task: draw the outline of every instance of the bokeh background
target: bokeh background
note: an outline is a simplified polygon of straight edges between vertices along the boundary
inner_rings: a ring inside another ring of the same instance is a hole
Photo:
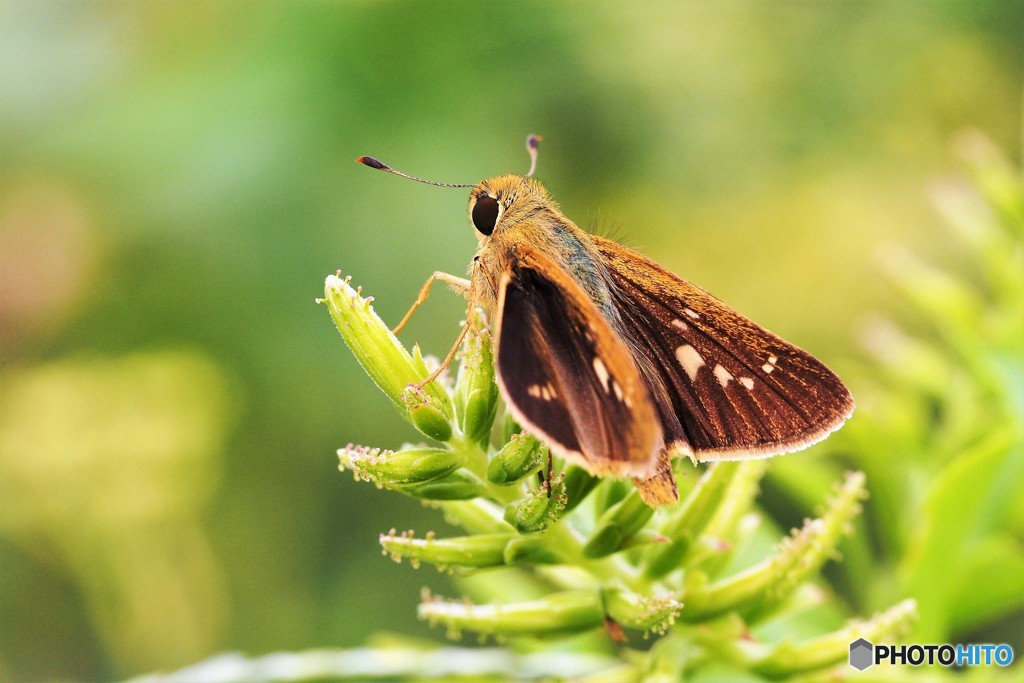
[[[408,172],[448,183],[526,170],[525,135],[543,134],[538,175],[577,223],[621,238],[842,370],[858,355],[865,321],[878,312],[898,317],[891,282],[880,275],[879,256],[895,244],[925,258],[956,262],[958,247],[938,225],[928,188],[959,169],[953,146],[964,127],[978,131],[1020,164],[1024,6],[1018,0],[728,3],[80,2],[26,0],[0,5],[0,680],[105,680],[180,666],[228,649],[252,653],[359,644],[379,631],[441,638],[413,619],[421,585],[450,592],[447,577],[381,559],[375,535],[391,527],[423,529],[441,522],[416,503],[357,484],[337,471],[336,449],[350,442],[393,447],[415,437],[346,351],[317,297],[325,275],[340,267],[373,296],[384,320],[397,321],[432,270],[463,273],[475,247],[462,192],[418,185],[355,165],[352,158],[370,153]],[[464,308],[439,290],[401,336],[437,355],[448,350]]]

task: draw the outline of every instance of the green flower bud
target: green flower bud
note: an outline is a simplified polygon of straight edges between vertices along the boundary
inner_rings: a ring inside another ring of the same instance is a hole
[[[654,510],[645,503],[637,491],[633,489],[624,499],[604,512],[590,538],[584,547],[583,552],[587,557],[596,558],[603,557],[623,549],[637,531],[641,529],[653,515]]]
[[[915,600],[905,600],[866,621],[854,620],[840,630],[798,642],[787,639],[767,652],[764,656],[752,658],[750,670],[769,680],[782,680],[821,670],[848,660],[850,643],[860,638],[875,642],[888,642],[899,641],[917,617],[917,608]]]
[[[467,336],[463,349],[463,362],[460,369],[455,391],[457,404],[459,408],[461,429],[468,441],[477,442],[487,438],[496,415],[498,402],[498,390],[495,380],[494,358],[489,331],[481,324],[476,331],[471,331]]]
[[[850,522],[860,511],[860,502],[866,494],[863,473],[849,473],[837,494],[829,503],[821,519],[807,520],[802,528],[793,532],[781,545],[777,554],[740,573],[707,586],[700,572],[688,572],[685,593],[687,609],[682,618],[687,621],[709,619],[729,611],[738,611],[751,623],[766,616],[794,592],[807,577],[818,569],[831,555],[842,536],[850,530]]]
[[[371,305],[372,297],[361,297],[361,289],[352,289],[349,277],[342,278],[333,274],[325,280],[325,298],[317,301],[327,302],[329,312],[338,330],[362,367],[383,392],[408,416],[408,407],[403,396],[408,385],[420,382],[428,376],[421,358],[416,359],[407,351],[376,314]],[[447,393],[434,381],[423,388],[431,404],[449,420],[452,415],[452,407]]]
[[[774,579],[756,604],[740,611],[751,623],[769,615],[790,596],[814,573],[828,560],[835,557],[835,549],[845,535],[852,533],[852,520],[860,514],[862,501],[867,497],[865,475],[860,472],[847,472],[845,479],[828,502],[822,515],[818,519],[807,521],[802,528],[783,541],[778,556],[767,561],[773,568]]]
[[[506,509],[504,519],[522,533],[540,531],[546,528],[548,524],[557,520],[559,512],[564,508],[565,502],[564,486],[562,482],[564,474],[552,483],[546,480],[539,488],[531,490],[528,496],[521,501],[509,505]]]
[[[459,464],[456,455],[448,450],[429,448],[412,448],[395,452],[390,450],[370,449],[350,444],[338,452],[341,470],[350,469],[358,480],[370,481],[381,487],[392,488],[421,483],[449,475],[457,469]]]
[[[551,594],[539,600],[519,603],[478,605],[463,601],[443,601],[426,594],[418,610],[419,617],[435,625],[444,624],[454,638],[464,629],[487,635],[528,635],[535,636],[577,633],[601,627],[604,622],[604,612],[598,595],[591,591],[569,591]]]
[[[671,595],[655,595],[647,597],[617,588],[609,588],[602,592],[604,607],[608,615],[623,627],[646,632],[652,632],[662,635],[673,625],[684,606]]]
[[[407,408],[407,414],[415,427],[423,434],[438,441],[445,442],[451,438],[453,432],[450,421],[440,409],[434,404],[430,395],[415,387],[406,387],[403,393],[403,398]]]
[[[641,677],[667,681],[702,675],[705,661],[777,678],[816,672],[843,660],[848,644],[859,633],[878,634],[891,624],[906,624],[914,610],[910,603],[866,623],[854,622],[844,630],[801,642],[748,642],[748,629],[784,608],[798,614],[815,588],[806,581],[835,551],[836,545],[858,511],[864,492],[863,475],[851,474],[820,518],[807,523],[778,546],[772,557],[738,572],[730,572],[732,552],[750,553],[749,539],[758,520],[748,513],[765,466],[762,461],[714,464],[703,477],[682,482],[686,500],[679,507],[654,512],[627,479],[600,479],[570,464],[560,476],[528,492],[521,485],[550,463],[541,440],[524,433],[507,411],[499,428],[494,425],[497,397],[491,338],[483,325],[472,325],[462,349],[461,364],[456,381],[418,385],[430,373],[417,346],[407,352],[381,323],[365,299],[344,280],[328,277],[326,302],[337,327],[367,372],[421,433],[450,444],[441,448],[411,447],[395,452],[349,446],[339,451],[340,465],[360,478],[426,501],[466,536],[441,539],[392,531],[379,537],[383,552],[397,561],[428,562],[443,570],[506,569],[467,579],[465,586],[479,601],[531,599],[502,605],[424,599],[419,617],[446,625],[453,634],[465,629],[500,638],[525,635],[534,638],[591,631],[594,637],[620,636],[622,627],[667,636],[643,653],[625,655],[616,669],[600,672],[602,681]],[[503,430],[505,445],[488,461],[488,436]],[[524,658],[509,666],[507,677],[532,670]],[[671,627],[676,620],[706,624],[706,628]],[[564,512],[578,506],[571,519]]]
[[[478,497],[485,494],[486,490],[484,482],[474,475],[466,470],[460,469],[445,477],[402,488],[402,492],[418,498],[432,500],[466,500]]]
[[[531,435],[522,433],[513,435],[506,444],[490,461],[487,472],[488,479],[495,484],[504,485],[514,484],[540,469],[546,461],[545,450],[542,446],[540,441]]]
[[[416,539],[412,531],[398,533],[393,529],[387,534],[381,534],[379,540],[384,552],[397,562],[404,558],[408,558],[415,564],[425,561],[435,565],[441,570],[452,568],[480,568],[504,565],[504,550],[509,541],[518,537],[514,534],[508,533],[487,534],[443,539],[435,539],[433,532],[428,532],[424,539]]]

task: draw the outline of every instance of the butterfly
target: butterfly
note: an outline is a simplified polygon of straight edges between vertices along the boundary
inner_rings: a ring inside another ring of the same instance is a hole
[[[654,507],[678,501],[671,460],[682,455],[696,462],[758,458],[799,450],[822,440],[852,415],[854,399],[837,375],[813,356],[754,323],[706,292],[637,252],[611,240],[586,233],[561,212],[542,184],[532,177],[536,168],[538,136],[526,139],[532,162],[528,174],[499,176],[473,184],[436,183],[403,173],[371,157],[358,157],[358,163],[432,185],[470,188],[469,217],[479,243],[467,279],[436,271],[395,330],[396,334],[426,297],[433,282],[440,280],[467,296],[470,308],[483,307],[494,329],[497,384],[513,416],[528,431],[544,441],[554,453],[596,475],[632,478],[645,502]],[[468,328],[468,324],[440,368],[424,381],[431,381],[450,363]]]

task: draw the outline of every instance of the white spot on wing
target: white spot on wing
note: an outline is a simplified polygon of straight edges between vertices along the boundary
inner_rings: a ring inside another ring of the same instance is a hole
[[[544,386],[534,385],[529,386],[527,392],[530,397],[541,399],[545,401],[550,401],[557,397],[557,393],[553,386],[550,383]]]
[[[754,382],[752,378],[746,377],[740,377],[739,381],[746,389],[750,390],[754,387]]]
[[[704,359],[695,348],[689,345],[682,345],[676,349],[675,355],[691,380],[694,380],[700,367],[705,365]]]
[[[609,374],[603,362],[600,358],[595,357],[593,364],[594,369],[602,386],[607,394],[609,392]]]
[[[731,373],[720,364],[716,364],[713,371],[721,386],[725,387],[734,377]]]
[[[693,319],[699,319],[700,315],[696,312],[689,308],[684,308],[684,313],[688,316]]]
[[[762,369],[766,374],[770,374],[775,368],[775,364],[777,363],[778,359],[775,355],[769,355],[768,362],[762,365]]]
[[[612,381],[611,385],[615,395],[618,400],[621,401],[623,400],[623,392],[621,388],[617,382]],[[629,405],[628,401],[626,405]]]
[[[686,323],[679,319],[674,319],[670,322],[673,326],[683,331],[689,330],[689,326]]]

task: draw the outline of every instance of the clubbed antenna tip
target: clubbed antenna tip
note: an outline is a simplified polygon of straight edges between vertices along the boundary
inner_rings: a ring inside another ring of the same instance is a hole
[[[530,168],[526,176],[529,177],[533,175],[536,169],[538,154],[538,144],[542,137],[531,133],[526,140],[526,144],[531,160]]]
[[[382,162],[372,157],[365,156],[361,156],[356,159],[356,163],[361,163],[372,168],[383,170],[391,170],[388,166]]]

